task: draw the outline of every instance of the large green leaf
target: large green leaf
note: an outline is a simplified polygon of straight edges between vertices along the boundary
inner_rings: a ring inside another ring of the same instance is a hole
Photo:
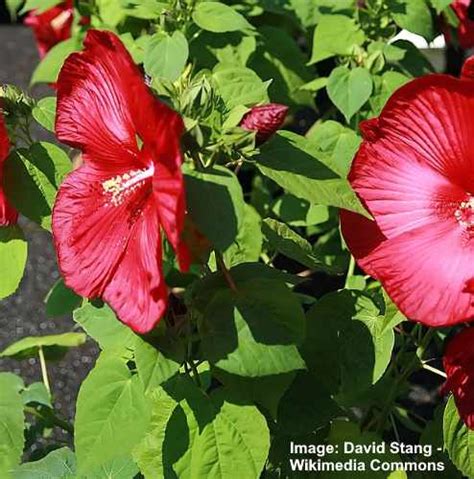
[[[21,229],[17,226],[6,227],[0,228],[0,270],[2,273],[0,277],[0,300],[12,294],[17,290],[24,273],[28,252],[28,246]]]
[[[364,41],[364,34],[354,20],[348,17],[341,15],[322,15],[320,18],[314,33],[312,55],[310,63],[315,63],[330,57],[338,55],[351,55],[355,47],[361,45]]]
[[[152,413],[152,425],[146,438],[140,447],[137,457],[141,470],[145,472],[147,479],[168,479],[180,477],[215,479],[233,479],[237,476],[247,479],[256,479],[260,477],[269,451],[269,431],[264,417],[255,406],[221,388],[212,392],[209,396],[205,394],[187,377],[179,377],[166,387],[166,392],[177,403],[174,408],[170,399],[156,401]],[[162,431],[167,422],[164,440]]]
[[[137,375],[133,376],[127,366],[125,361],[115,356],[102,354],[95,367],[83,383],[79,392],[75,425],[75,447],[79,473],[86,473],[115,459],[130,455],[133,448],[143,437],[149,421],[149,413],[147,403],[145,399],[143,386]]]
[[[27,387],[21,391],[21,396],[23,401],[25,405],[32,404],[38,404],[53,409],[53,407],[50,394],[47,389],[43,382],[34,382]]]
[[[229,6],[219,2],[211,2],[206,1],[198,3],[198,4],[193,14],[193,19],[198,26],[205,30],[218,33],[247,30],[252,30],[253,26],[245,19],[245,17]]]
[[[282,427],[286,434],[293,434],[298,435],[310,433],[328,424],[333,419],[343,413],[330,394],[321,383],[319,379],[307,372],[298,372],[296,378],[287,390],[280,401],[278,409],[278,424]]]
[[[45,299],[46,307],[46,313],[48,316],[55,317],[70,314],[74,311],[74,309],[80,306],[82,298],[73,291],[67,287],[62,279],[58,280],[50,291]]]
[[[366,390],[379,380],[389,364],[394,343],[394,334],[392,329],[386,329],[384,320],[377,305],[366,295],[360,292],[347,290],[326,294],[307,314],[307,335],[305,343],[301,350],[310,371],[318,377],[328,390],[334,393],[339,392],[346,397]]]
[[[330,271],[336,271],[328,266],[315,254],[311,245],[308,241],[294,231],[285,224],[270,218],[263,220],[262,229],[266,240],[280,253],[312,269]]]
[[[185,353],[185,349],[183,344],[162,336],[157,338],[153,345],[145,341],[141,338],[137,336],[135,347],[135,360],[138,374],[143,384],[145,392],[149,392],[175,375],[184,361]]]
[[[284,222],[291,226],[310,226],[326,222],[329,218],[329,214],[328,207],[321,205],[311,205],[308,201],[289,194],[284,194],[276,200],[272,207],[272,212]]]
[[[229,110],[241,105],[252,106],[255,104],[268,102],[269,98],[267,92],[268,86],[268,82],[263,82],[257,74],[252,70],[244,67],[229,65],[223,65],[216,69],[212,75],[218,87],[220,93],[226,105]]]
[[[179,31],[175,31],[172,35],[162,34],[157,34],[151,38],[145,52],[144,63],[145,71],[152,77],[164,78],[171,81],[175,81],[181,74],[186,64],[189,54],[187,41],[184,35]]]
[[[57,102],[56,97],[45,97],[38,101],[38,102],[32,110],[32,114],[35,120],[46,129],[53,132],[55,127],[56,107]]]
[[[450,458],[454,464],[466,477],[474,477],[474,431],[470,430],[463,422],[459,414],[453,397],[451,396],[446,405],[444,413],[443,428],[444,444]]]
[[[45,457],[37,461],[25,463],[13,471],[13,479],[76,479],[76,462],[74,454],[69,448],[63,446],[63,448],[52,451]]]
[[[433,39],[437,32],[434,26],[430,10],[426,0],[389,0],[387,3],[393,15],[393,17],[398,26],[409,31],[420,35],[429,41]]]
[[[73,37],[55,45],[40,62],[33,73],[31,80],[31,84],[42,83],[56,83],[61,67],[68,56],[72,53],[81,49],[81,42],[77,37]]]
[[[281,281],[257,278],[238,284],[237,291],[227,289],[217,292],[206,309],[200,328],[202,336],[202,346],[209,361],[221,369],[230,373],[246,377],[256,377],[284,373],[298,369],[303,369],[305,365],[297,349],[304,339],[304,321],[303,312],[296,296]]]
[[[71,163],[65,152],[55,144],[44,142],[35,143],[28,149],[19,149],[9,157],[5,165],[5,188],[9,197],[17,209],[27,217],[44,228],[50,230],[52,210],[58,189],[65,176],[71,169]]]
[[[220,166],[216,166],[209,170],[199,171],[187,169],[185,173],[187,203],[190,215],[197,227],[211,242],[217,248],[223,251],[232,245],[242,224],[244,211],[244,203],[242,189],[235,175],[226,168]]]
[[[134,348],[137,335],[128,327],[118,320],[111,308],[106,305],[99,307],[89,303],[74,312],[74,321],[80,324],[84,331],[98,343],[102,350],[130,351]]]
[[[318,158],[318,150],[311,140],[291,132],[279,131],[271,140],[264,144],[256,158],[258,168],[264,174],[290,193],[297,197],[305,199],[312,204],[334,206],[357,212],[366,216],[368,215],[360,203],[346,178],[342,177],[321,161],[324,157]]]
[[[348,123],[352,117],[365,103],[369,98],[372,92],[373,86],[371,75],[367,69],[360,67],[349,69],[343,65],[334,69],[330,74],[327,85],[327,91],[331,100],[344,115]]]
[[[258,28],[261,36],[261,44],[251,59],[250,66],[261,78],[272,79],[268,92],[272,101],[288,105],[302,105],[313,106],[313,99],[311,93],[300,88],[312,78],[307,65],[307,60],[293,38],[280,28],[268,27]]]
[[[21,359],[37,355],[40,348],[44,350],[46,356],[55,356],[65,348],[77,347],[85,343],[86,339],[86,335],[82,333],[77,333],[72,332],[60,334],[44,336],[26,337],[12,344],[0,353],[0,357],[13,357]]]
[[[10,373],[0,373],[0,477],[9,477],[8,471],[15,467],[19,464],[23,452],[24,442],[24,421],[23,402],[19,392],[23,383],[20,378]]]
[[[231,267],[241,263],[254,262],[258,261],[261,253],[262,248],[263,236],[261,230],[261,218],[254,208],[248,204],[244,204],[242,223],[233,244],[224,252],[224,259],[227,266]]]

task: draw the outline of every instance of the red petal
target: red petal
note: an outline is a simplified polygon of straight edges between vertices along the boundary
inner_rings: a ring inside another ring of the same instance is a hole
[[[53,232],[61,271],[68,286],[85,297],[103,297],[117,313],[121,320],[140,332],[151,329],[161,316],[166,306],[166,291],[161,272],[161,240],[159,236],[159,225],[155,206],[152,200],[152,187],[151,178],[135,184],[115,195],[109,186],[115,179],[90,166],[84,166],[69,175],[60,188],[53,213]],[[130,171],[121,174],[130,175]]]
[[[457,31],[457,35],[460,46],[465,50],[470,48],[474,46],[474,21],[469,18],[468,10],[471,0],[455,0],[451,6],[454,10],[460,21]]]
[[[0,112],[0,227],[13,225],[17,223],[18,219],[18,213],[14,207],[8,201],[3,190],[3,164],[9,155],[10,145],[8,134],[3,116]]]
[[[468,237],[452,222],[444,221],[428,226],[424,226],[384,241],[380,235],[377,236],[376,227],[362,229],[361,226],[370,220],[362,219],[343,224],[344,236],[360,266],[380,281],[389,295],[403,313],[411,319],[433,326],[444,326],[474,319],[474,297],[466,286],[472,277],[472,265],[474,261],[474,246],[468,242]],[[364,243],[364,234],[368,235]]]
[[[444,391],[450,391],[453,393],[456,405],[461,417],[469,428],[474,429],[474,350],[473,346],[474,342],[474,328],[471,327],[464,330],[453,338],[448,344],[443,359],[444,368],[447,375],[447,381],[444,387]]]
[[[186,251],[180,239],[183,228],[185,211],[184,184],[181,170],[182,158],[180,147],[180,138],[184,127],[181,117],[166,105],[155,98],[145,84],[142,75],[118,37],[111,32],[89,30],[84,45],[86,51],[70,55],[65,64],[58,79],[58,114],[56,122],[56,131],[60,140],[86,152],[85,161],[104,171],[121,171],[125,169],[141,168],[152,160],[155,165],[154,195],[159,215],[159,220],[171,244],[177,252],[182,268],[187,268]],[[137,135],[143,143],[143,151],[139,152]]]
[[[256,138],[258,143],[262,143],[271,137],[283,124],[288,111],[288,106],[274,103],[267,104],[254,107],[245,115],[241,121],[240,126],[245,130],[257,132]]]

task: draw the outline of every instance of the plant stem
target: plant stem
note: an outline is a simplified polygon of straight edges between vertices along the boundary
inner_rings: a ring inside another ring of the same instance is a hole
[[[43,382],[48,393],[51,398],[51,390],[48,377],[46,362],[43,349],[40,345],[38,351],[41,370]]]
[[[354,274],[355,268],[355,259],[353,255],[351,255],[350,260],[349,266],[345,282],[345,288],[349,287],[348,286],[349,280]]]
[[[446,379],[447,377],[446,373],[438,369],[431,366],[425,362],[424,362],[422,367],[426,370],[431,372]]]
[[[217,264],[218,264],[219,268],[223,274],[226,281],[229,286],[232,290],[236,292],[237,288],[235,283],[230,273],[225,264],[223,257],[221,253],[217,251],[215,251],[215,255]]]
[[[72,435],[74,434],[74,430],[73,426],[64,420],[56,416],[49,408],[44,410],[40,411],[30,406],[26,406],[24,411],[42,420],[48,421],[64,430]]]

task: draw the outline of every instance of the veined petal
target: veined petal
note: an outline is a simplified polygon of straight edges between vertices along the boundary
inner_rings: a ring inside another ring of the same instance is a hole
[[[407,317],[431,326],[443,326],[463,322],[474,318],[474,296],[470,290],[469,283],[472,277],[472,264],[474,264],[474,245],[470,242],[466,232],[457,227],[456,221],[441,221],[430,226],[423,226],[392,238],[385,239],[374,223],[358,215],[347,213],[342,216],[342,226],[345,238],[359,265],[366,271],[380,281],[393,301]]]
[[[87,165],[71,173],[61,185],[53,211],[53,231],[60,268],[67,284],[78,293],[89,298],[102,296],[107,286],[112,279],[126,249],[136,224],[143,215],[146,204],[151,202],[151,172],[146,179],[137,170],[125,171],[115,176],[108,176]],[[133,294],[133,288],[128,294]]]
[[[162,247],[157,212],[153,205],[148,202],[130,234],[126,250],[121,258],[110,282],[104,291],[103,298],[115,311],[120,319],[138,333],[147,333],[153,328],[166,311],[168,294],[162,271]]]
[[[470,429],[474,429],[474,352],[473,348],[474,340],[474,327],[469,327],[458,334],[449,342],[444,354],[443,361],[444,368],[447,375],[447,380],[443,389],[452,392],[454,396],[455,402],[461,417]]]
[[[84,43],[84,51],[71,54],[66,61],[58,78],[58,101],[56,123],[56,132],[59,140],[83,151],[86,155],[85,160],[104,170],[119,171],[127,167],[134,167],[139,165],[137,141],[128,94],[133,94],[136,89],[135,85],[139,77],[139,72],[125,48],[112,33],[89,30]]]
[[[471,119],[474,102],[474,90],[469,82],[442,75],[431,75],[413,81],[399,89],[390,99],[362,146],[355,160],[349,177],[352,185],[373,215],[384,234],[389,237],[438,221],[439,217],[453,214],[451,207],[461,201],[469,191],[474,191],[474,161],[471,152],[474,147],[474,123]]]

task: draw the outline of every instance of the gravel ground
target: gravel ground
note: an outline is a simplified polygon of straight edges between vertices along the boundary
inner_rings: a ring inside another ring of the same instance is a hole
[[[44,298],[59,276],[50,234],[22,218],[21,224],[25,230],[29,245],[29,253],[26,273],[16,294],[0,302],[0,350],[23,337],[53,334],[71,331],[75,324],[70,317],[56,318],[49,318],[45,316]],[[74,416],[74,408],[79,386],[92,366],[97,355],[97,349],[94,343],[90,341],[81,347],[70,351],[60,362],[50,363],[48,370],[56,408],[65,416],[70,419]],[[31,74],[38,61],[38,56],[31,32],[22,26],[0,26],[0,84],[10,83],[27,89]],[[40,368],[37,359],[20,361],[0,359],[0,371],[9,371],[21,375],[27,384],[41,380]],[[37,98],[51,94],[48,86],[33,89],[32,95]],[[38,130],[36,137],[45,136]]]

